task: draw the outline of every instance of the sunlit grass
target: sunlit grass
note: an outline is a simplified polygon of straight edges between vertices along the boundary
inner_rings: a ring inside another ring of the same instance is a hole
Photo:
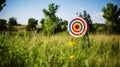
[[[82,37],[80,38],[73,38],[73,37],[69,35],[64,33],[64,36],[62,33],[50,36],[46,36],[41,34],[42,33],[36,34],[34,33],[20,32],[15,35],[11,35],[7,34],[5,35],[0,35],[0,67],[22,67],[103,67],[115,67],[120,66],[120,57],[119,59],[120,53],[120,36],[118,35],[107,35],[103,34],[89,35],[91,44],[90,48],[88,48],[88,44],[87,41],[84,41],[83,43]]]

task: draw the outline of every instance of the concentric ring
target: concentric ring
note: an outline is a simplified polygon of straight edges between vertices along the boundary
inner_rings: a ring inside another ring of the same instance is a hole
[[[69,24],[68,22],[68,30],[71,35],[75,37],[79,37],[84,35],[86,33],[87,29],[87,22],[83,19],[80,17],[76,17],[78,18],[74,18]]]

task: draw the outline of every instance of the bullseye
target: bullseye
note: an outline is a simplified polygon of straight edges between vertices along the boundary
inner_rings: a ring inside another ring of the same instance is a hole
[[[78,23],[74,23],[72,27],[73,27],[73,29],[75,32],[79,32],[81,28],[81,25]]]
[[[79,37],[82,36],[86,33],[87,29],[87,24],[85,20],[80,17],[76,17],[78,18],[74,18],[68,25],[68,29],[70,34],[75,37]]]

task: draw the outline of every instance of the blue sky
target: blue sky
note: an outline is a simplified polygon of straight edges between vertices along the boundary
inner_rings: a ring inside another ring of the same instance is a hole
[[[107,3],[110,2],[115,4],[119,6],[120,9],[120,0],[6,0],[6,5],[2,11],[0,13],[0,18],[8,20],[10,17],[14,17],[17,18],[18,23],[22,24],[26,24],[28,23],[28,19],[30,18],[34,18],[38,20],[39,20],[40,23],[41,18],[44,18],[44,15],[42,11],[45,7],[46,9],[48,8],[48,4],[50,3],[54,3],[58,5],[60,5],[59,9],[56,15],[62,18],[63,19],[68,20],[70,22],[73,18],[77,16],[76,13],[77,12],[83,12],[81,11],[86,10],[91,16],[94,24],[95,23],[104,23],[105,21],[103,17],[102,16],[103,12],[102,14],[102,11],[101,11],[104,6],[106,6]]]

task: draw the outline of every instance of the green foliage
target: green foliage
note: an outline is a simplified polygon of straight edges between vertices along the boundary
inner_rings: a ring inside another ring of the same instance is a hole
[[[55,40],[50,41],[50,39],[45,42],[41,39],[45,36],[40,36],[38,33],[35,37],[34,34],[35,33],[29,33],[32,35],[30,36],[25,32],[20,32],[13,36],[7,35],[9,34],[4,35],[0,35],[0,67],[102,67],[100,66],[107,67],[118,67],[120,64],[119,60],[120,52],[119,46],[120,46],[119,42],[120,41],[115,38],[112,38],[112,40],[107,42],[101,41],[97,42],[93,39],[94,40],[90,40],[92,44],[92,45],[89,49],[87,45],[88,44],[87,42],[82,40],[82,38],[74,38],[73,41],[74,43],[71,47],[68,40],[65,40],[64,42],[55,39]],[[68,58],[72,55],[75,57],[72,59]],[[62,40],[64,38],[60,36]],[[63,36],[66,37],[66,35]],[[45,39],[46,40],[47,36]],[[55,37],[57,37],[56,35]],[[68,39],[68,35],[67,38]]]
[[[39,22],[43,25],[44,25],[45,19],[43,17],[42,20]]]
[[[0,0],[0,12],[6,4],[5,5],[6,0]]]
[[[43,9],[43,12],[45,16],[43,25],[43,29],[45,32],[45,33],[49,34],[53,34],[54,33],[56,28],[57,28],[57,24],[59,23],[59,18],[55,15],[58,9],[59,5],[55,5],[55,3],[51,3],[50,5],[49,3],[48,10],[47,9]]]
[[[7,22],[6,20],[2,19],[0,19],[0,32],[7,30],[6,23],[7,25],[6,21]]]
[[[104,24],[100,24],[96,23],[91,25],[93,25],[93,31],[96,33],[107,33],[106,25]]]
[[[62,32],[67,30],[68,22],[69,21],[65,20],[64,21],[61,19],[60,19],[56,29],[55,30],[56,34],[58,32]]]
[[[17,21],[16,18],[12,17],[10,18],[9,19],[8,24],[11,25],[17,25]]]
[[[77,11],[77,14],[78,16],[84,18],[88,24],[88,31],[90,32],[94,32],[92,24],[92,20],[90,15],[88,15],[90,14],[86,12],[88,11],[83,11],[83,15],[82,13],[78,13]]]
[[[120,28],[120,8],[118,8],[118,6],[111,3],[109,3],[106,5],[107,6],[102,9],[103,13],[103,16],[106,20],[106,25],[108,29],[109,33],[120,33],[119,26]]]
[[[17,25],[17,21],[16,18],[12,17],[10,19],[9,17],[8,26],[8,30],[11,31],[15,30],[13,26],[16,25]]]
[[[38,23],[37,24],[38,20],[36,20],[33,18],[29,18],[28,20],[27,31],[34,30],[36,30],[36,26]]]
[[[43,31],[45,19],[43,17],[42,20],[41,19],[40,24],[42,24],[42,29]]]

